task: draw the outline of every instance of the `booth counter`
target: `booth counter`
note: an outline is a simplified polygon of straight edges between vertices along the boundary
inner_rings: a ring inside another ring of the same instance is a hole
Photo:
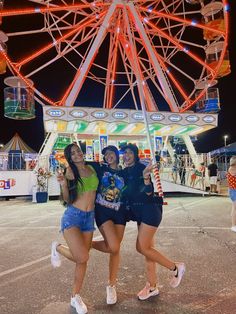
[[[35,183],[35,174],[31,171],[0,171],[0,197],[11,196],[19,196],[32,195],[32,190],[33,186]]]

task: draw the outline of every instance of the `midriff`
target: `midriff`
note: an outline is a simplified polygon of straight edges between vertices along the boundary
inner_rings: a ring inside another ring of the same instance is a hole
[[[94,204],[96,195],[96,191],[88,191],[81,194],[79,194],[77,198],[73,203],[72,205],[77,208],[78,208],[83,211],[92,211],[94,208]]]

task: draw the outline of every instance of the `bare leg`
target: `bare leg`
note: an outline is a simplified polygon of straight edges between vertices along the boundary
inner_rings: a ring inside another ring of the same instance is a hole
[[[157,230],[157,228],[152,226],[147,225],[143,223],[142,222],[139,228],[137,241],[136,245],[137,251],[144,255],[144,256],[150,260],[163,266],[171,270],[175,270],[175,263],[163,255],[158,251],[153,248],[152,245],[153,238]]]
[[[93,233],[91,232],[82,233],[78,228],[74,227],[71,228],[64,231],[64,237],[66,241],[76,264],[75,271],[73,288],[72,295],[78,294],[80,292],[83,282],[87,266],[87,262],[89,258],[89,250],[91,246],[92,237]]]
[[[75,262],[75,261],[69,248],[61,244],[59,244],[56,249],[58,253],[59,253],[63,256],[72,261]]]
[[[93,241],[92,243],[92,247],[97,250],[102,251],[100,252],[110,253],[109,266],[109,284],[111,285],[115,285],[116,283],[119,266],[120,260],[120,245],[123,238],[125,227],[124,225],[116,225],[111,221],[106,221],[99,229],[104,238],[104,241]]]
[[[212,192],[213,194],[214,190],[213,189],[214,185],[210,184],[210,192]]]
[[[146,258],[146,268],[147,280],[150,284],[151,287],[155,287],[157,283],[156,270],[156,263]]]
[[[146,272],[147,282],[149,282],[150,286],[151,287],[155,287],[157,283],[156,268],[156,263],[152,261],[146,257],[145,258],[145,264]],[[153,248],[154,248],[154,238],[153,238],[151,243]],[[138,228],[139,229],[140,225]]]

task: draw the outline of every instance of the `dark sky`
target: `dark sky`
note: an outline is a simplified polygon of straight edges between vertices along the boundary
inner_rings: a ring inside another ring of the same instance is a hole
[[[224,145],[224,140],[223,136],[227,134],[228,138],[227,143],[236,142],[236,102],[235,98],[236,80],[236,27],[232,25],[236,20],[236,1],[232,0],[229,1],[230,7],[230,26],[229,47],[229,51],[231,63],[231,74],[225,77],[220,79],[217,86],[219,89],[221,104],[221,110],[219,113],[219,122],[217,128],[204,133],[198,136],[198,141],[194,142],[197,152],[208,152]],[[6,75],[0,76],[0,97],[1,101],[0,114],[0,143],[7,143],[11,138],[17,132],[29,146],[38,151],[43,143],[44,137],[44,133],[42,117],[42,109],[40,105],[36,104],[36,119],[25,121],[19,121],[8,119],[4,117],[3,92],[4,86],[3,79],[7,76],[12,75],[8,71]]]

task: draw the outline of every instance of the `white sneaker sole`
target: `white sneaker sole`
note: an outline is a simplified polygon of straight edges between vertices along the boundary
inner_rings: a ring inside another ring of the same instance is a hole
[[[107,305],[113,305],[117,303],[117,300],[110,301],[112,300],[108,301],[109,300],[106,301]]]
[[[149,296],[144,297],[138,296],[138,298],[141,302],[142,301],[149,299],[151,297],[159,295],[159,290],[155,290],[148,295]]]

